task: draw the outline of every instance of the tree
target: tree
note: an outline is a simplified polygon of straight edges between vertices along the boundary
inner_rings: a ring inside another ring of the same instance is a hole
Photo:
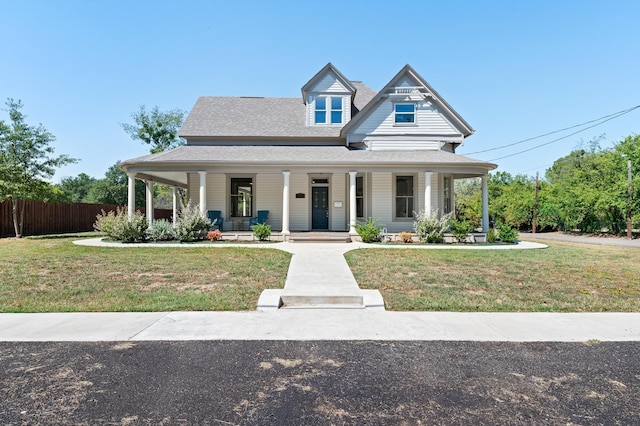
[[[97,179],[90,176],[85,173],[81,173],[76,177],[67,177],[63,178],[58,186],[65,195],[69,202],[85,202],[88,194],[97,181]]]
[[[24,217],[25,199],[39,199],[50,190],[51,186],[46,180],[53,176],[56,168],[78,161],[66,155],[54,156],[54,149],[50,145],[56,138],[40,124],[33,126],[26,123],[26,117],[21,111],[23,104],[10,98],[6,100],[10,121],[10,125],[0,120],[0,200],[10,200],[12,204],[12,213],[15,233],[18,238],[22,237]]]
[[[120,169],[117,163],[109,167],[104,178],[96,181],[89,191],[86,197],[86,201],[92,203],[123,205],[128,204],[128,178],[126,173]],[[135,190],[135,194],[136,206],[145,206],[145,187],[144,182],[136,179]]]
[[[165,112],[160,111],[156,105],[151,111],[147,111],[145,106],[141,105],[139,111],[132,113],[131,116],[136,124],[129,124],[121,123],[122,129],[134,139],[150,145],[152,154],[175,148],[185,143],[184,139],[178,137],[177,133],[182,123],[185,114],[183,110],[176,109]]]

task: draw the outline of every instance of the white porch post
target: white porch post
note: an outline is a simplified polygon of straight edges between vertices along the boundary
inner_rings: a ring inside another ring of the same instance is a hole
[[[489,223],[488,200],[488,175],[486,174],[482,176],[482,232],[488,232],[489,228]]]
[[[178,188],[174,186],[173,188],[172,186],[172,203],[173,201],[172,210],[172,223],[175,228],[176,224],[178,208]]]
[[[424,204],[424,208],[426,215],[430,216],[432,209],[432,203],[431,196],[432,198],[431,189],[431,184],[432,184],[431,180],[433,172],[427,171],[425,174],[425,183]]]
[[[282,227],[282,234],[285,240],[290,235],[289,224],[289,210],[290,176],[290,171],[285,170],[281,173],[283,173],[283,204]]]
[[[358,235],[355,228],[357,216],[356,195],[356,179],[357,171],[349,171],[350,181],[349,190],[349,207],[350,205],[349,214],[349,235]]]
[[[131,173],[127,173],[128,179],[128,215],[129,221],[132,221],[135,210],[135,174]]]
[[[203,215],[207,215],[207,206],[206,187],[206,183],[207,171],[199,171],[199,199],[200,211]]]
[[[153,190],[153,185],[154,185],[152,181],[146,181],[146,215],[148,223],[152,224],[154,219]]]

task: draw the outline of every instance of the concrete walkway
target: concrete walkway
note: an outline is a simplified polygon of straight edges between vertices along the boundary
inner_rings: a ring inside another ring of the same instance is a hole
[[[640,239],[634,239],[630,240],[625,238],[591,236],[567,234],[560,232],[552,232],[548,233],[538,233],[534,234],[530,233],[520,233],[519,236],[522,239],[529,239],[545,241],[559,241],[576,243],[598,245],[623,247],[634,248],[640,248]]]

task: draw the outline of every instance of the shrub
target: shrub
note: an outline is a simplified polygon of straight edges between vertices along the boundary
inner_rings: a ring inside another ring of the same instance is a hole
[[[412,233],[408,232],[400,232],[398,235],[400,239],[403,243],[411,243],[413,242]]]
[[[494,229],[493,228],[489,228],[488,233],[487,231],[486,239],[488,243],[495,243],[497,239],[497,236]]]
[[[261,224],[258,224],[251,226],[251,228],[255,236],[258,240],[263,241],[268,240],[271,234],[271,226],[265,223]]]
[[[503,242],[512,243],[517,241],[518,234],[516,229],[509,226],[505,224],[499,227],[498,238]]]
[[[473,225],[470,221],[466,220],[454,220],[456,219],[450,221],[450,231],[458,243],[464,242],[469,235],[474,229]]]
[[[424,212],[414,213],[414,225],[416,233],[422,243],[442,243],[444,234],[449,227],[452,215],[451,213],[446,214],[439,218],[436,210],[429,213]]]
[[[145,240],[146,232],[148,225],[146,218],[138,211],[135,212],[130,222],[128,213],[124,208],[119,208],[115,211],[110,211],[106,214],[103,209],[101,213],[97,215],[94,227],[97,230],[103,232],[111,239],[124,242],[140,242]]]
[[[175,235],[181,242],[189,242],[201,239],[205,236],[205,232],[211,224],[211,223],[207,216],[200,211],[198,205],[193,205],[189,202],[180,212],[176,221]]]
[[[175,240],[175,235],[172,223],[163,219],[159,219],[161,220],[154,221],[150,227],[146,230],[146,234],[148,239],[155,242],[162,241],[168,241]]]
[[[382,231],[382,226],[379,226],[375,220],[369,217],[366,222],[360,223],[356,223],[355,227],[356,231],[361,238],[363,242],[367,243],[376,242],[380,240],[380,235]]]
[[[222,234],[219,229],[215,229],[217,230],[208,231],[206,237],[208,240],[212,242],[221,240],[222,238]]]

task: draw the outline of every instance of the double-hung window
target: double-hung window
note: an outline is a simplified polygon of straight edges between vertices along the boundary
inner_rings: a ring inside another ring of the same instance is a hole
[[[230,202],[231,208],[231,217],[252,217],[253,195],[253,179],[249,177],[250,178],[230,178],[231,186],[230,190],[231,198]]]
[[[414,204],[414,176],[395,176],[395,217],[401,219],[413,218]]]
[[[322,96],[315,99],[315,107],[314,120],[315,124],[342,124],[343,114],[342,97],[326,97]]]
[[[364,218],[364,176],[356,176],[356,212],[358,218]]]
[[[415,124],[415,113],[416,105],[413,103],[395,103],[394,106],[394,120],[395,124]]]

